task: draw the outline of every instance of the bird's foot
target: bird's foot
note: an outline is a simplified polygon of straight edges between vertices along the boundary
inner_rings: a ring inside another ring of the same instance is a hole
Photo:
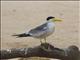
[[[48,43],[42,43],[41,46],[41,48],[45,51],[49,52],[53,50],[51,49],[54,48],[54,47]]]

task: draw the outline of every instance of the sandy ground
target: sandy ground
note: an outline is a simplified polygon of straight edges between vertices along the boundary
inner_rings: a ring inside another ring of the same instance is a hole
[[[1,7],[2,12],[0,13],[2,13],[1,16],[2,17],[1,20],[1,48],[4,49],[10,48],[14,48],[27,47],[25,46],[31,47],[36,46],[40,44],[40,41],[38,39],[30,38],[32,37],[22,38],[17,38],[10,35],[12,35],[16,33],[21,33],[26,31],[26,32],[35,27],[36,26],[37,26],[45,22],[46,22],[46,18],[49,16],[54,16],[60,18],[61,18],[64,20],[60,23],[56,23],[56,29],[54,33],[52,34],[54,35],[52,35],[47,38],[47,42],[48,42],[53,45],[57,47],[66,48],[71,45],[74,45],[79,46],[79,14],[78,16],[79,12],[79,5],[78,5],[79,3],[75,1],[76,2],[72,1],[73,2],[69,1],[62,1],[46,2],[47,1],[43,2],[34,2],[36,1],[32,2],[19,2],[15,1],[17,2],[10,1],[12,2],[6,1],[8,2],[2,2]]]

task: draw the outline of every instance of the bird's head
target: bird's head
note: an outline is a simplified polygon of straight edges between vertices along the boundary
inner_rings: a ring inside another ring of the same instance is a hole
[[[53,22],[61,22],[63,20],[58,18],[57,18],[50,16],[45,20]]]

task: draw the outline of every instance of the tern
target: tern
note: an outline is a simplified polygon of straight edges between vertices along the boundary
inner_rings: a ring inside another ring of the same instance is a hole
[[[52,17],[54,16],[50,16],[46,18],[46,22],[41,25],[36,27],[32,29],[27,33],[25,32],[26,33],[16,34],[12,36],[23,37],[31,37],[40,39],[41,44],[42,44],[42,40],[43,38],[46,44],[46,38],[51,35],[52,35],[55,30],[55,22],[58,22],[56,21],[61,22],[62,20],[63,19]]]

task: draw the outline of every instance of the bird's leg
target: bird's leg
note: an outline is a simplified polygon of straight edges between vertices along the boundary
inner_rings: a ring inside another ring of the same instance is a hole
[[[46,37],[44,39],[46,44]]]
[[[42,40],[40,39],[41,44],[42,44]]]
[[[49,45],[48,47],[43,49],[50,51],[51,50]],[[46,37],[44,38],[45,42],[46,44],[47,42],[46,41]]]

